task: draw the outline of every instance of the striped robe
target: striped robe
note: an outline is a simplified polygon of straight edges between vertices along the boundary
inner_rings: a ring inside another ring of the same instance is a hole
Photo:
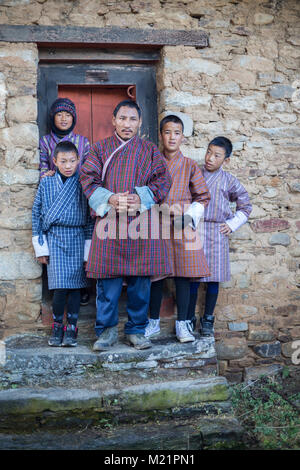
[[[43,236],[45,236],[49,249],[49,263],[47,267],[49,290],[64,288],[77,289],[87,286],[87,280],[83,265],[85,240],[91,239],[94,224],[89,214],[88,204],[81,187],[78,172],[63,183],[59,174],[55,173],[53,177],[46,177],[41,180],[35,198],[32,211],[32,227],[33,237],[38,236],[39,245],[43,245]]]
[[[210,172],[203,168],[202,172],[211,196],[210,202],[204,213],[204,250],[209,266],[211,274],[207,277],[201,278],[200,282],[226,282],[230,280],[229,237],[220,232],[220,225],[232,219],[234,215],[230,207],[230,203],[236,202],[236,211],[240,211],[248,218],[251,212],[252,208],[248,194],[246,190],[236,177],[225,171],[221,168],[214,172]]]
[[[53,161],[53,156],[55,148],[59,142],[66,141],[70,141],[77,147],[79,155],[80,160],[79,167],[79,171],[81,166],[85,160],[88,154],[90,146],[89,140],[85,137],[71,132],[67,135],[60,139],[55,133],[51,132],[51,133],[40,138],[39,144],[40,154],[40,165],[39,167],[41,176],[49,170],[56,170]]]
[[[177,204],[182,208],[182,213],[186,213],[191,203],[196,202],[200,203],[205,207],[209,202],[210,196],[200,169],[195,161],[189,158],[183,156],[180,150],[177,155],[170,160],[164,158],[172,179],[172,186],[164,202],[170,206]],[[197,238],[191,237],[189,241],[184,234],[186,228],[182,233],[182,239],[176,238],[176,230],[174,238],[174,232],[173,223],[171,223],[171,236],[168,242],[169,257],[173,276],[178,277],[187,277],[196,278],[209,275],[209,269],[206,261],[201,243],[197,247],[190,241]],[[193,231],[189,229],[192,236]]]
[[[155,204],[161,202],[165,197],[171,186],[171,179],[163,158],[157,147],[152,143],[135,136],[121,149],[116,152],[106,169],[104,181],[101,180],[103,167],[113,152],[120,146],[120,142],[116,134],[95,144],[91,149],[86,161],[82,167],[80,179],[86,195],[89,199],[97,188],[102,187],[114,193],[126,192],[135,193],[135,187],[148,187],[152,192]],[[117,213],[116,218],[116,236],[109,237],[100,239],[97,235],[99,224],[103,224],[115,211],[111,209],[104,217],[97,217],[87,267],[87,276],[91,278],[108,278],[126,276],[142,276],[165,275],[170,273],[170,269],[167,256],[167,250],[165,241],[151,238],[151,223],[152,211],[148,210],[143,213],[144,227],[140,223],[140,232],[147,227],[148,237],[133,239],[128,232],[128,224],[134,224],[134,220],[140,216],[127,216],[121,227],[122,218]],[[118,234],[122,226],[125,232],[122,237]],[[92,215],[96,215],[93,210]]]

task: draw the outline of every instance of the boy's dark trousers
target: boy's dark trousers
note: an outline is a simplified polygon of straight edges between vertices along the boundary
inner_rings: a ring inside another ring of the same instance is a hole
[[[76,326],[80,307],[80,303],[81,295],[80,289],[56,289],[54,290],[52,306],[53,312],[53,318],[55,323],[63,323],[64,312],[66,303],[67,301],[67,323]]]
[[[183,321],[187,320],[187,309],[189,305],[190,287],[190,282],[189,278],[179,277],[174,277],[174,279],[176,290],[177,319],[179,321]],[[163,292],[163,286],[164,280],[160,280],[158,281],[152,282],[151,286],[150,307],[150,319],[159,319],[159,314],[162,300]]]
[[[216,304],[218,296],[219,288],[219,282],[207,282],[207,288],[205,302],[205,308],[203,317],[200,319],[201,325],[201,329],[203,330],[207,328],[212,330],[214,321],[214,311]],[[195,310],[196,306],[198,290],[200,282],[190,282],[190,299],[188,313],[188,318],[192,323],[196,324]]]

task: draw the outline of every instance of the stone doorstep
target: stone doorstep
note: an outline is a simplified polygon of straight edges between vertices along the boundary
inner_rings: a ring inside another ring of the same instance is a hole
[[[47,343],[47,337],[29,336],[7,339],[6,344],[6,362],[0,367],[0,371],[6,372],[19,370],[23,371],[36,369],[39,374],[45,374],[51,369],[63,370],[76,367],[76,365],[89,366],[99,366],[112,371],[133,368],[154,368],[158,366],[158,361],[171,368],[173,362],[183,361],[182,367],[187,366],[195,367],[213,363],[216,356],[214,338],[202,338],[190,343],[182,344],[172,337],[152,341],[152,348],[141,350],[119,343],[106,352],[93,352],[90,347],[80,344],[75,348],[57,348],[49,347]]]
[[[27,388],[13,389],[0,391],[0,422],[2,426],[5,421],[15,417],[19,417],[26,422],[26,416],[39,416],[44,413],[64,413],[79,412],[83,415],[90,413],[109,412],[127,413],[146,412],[157,410],[166,410],[171,408],[208,402],[223,402],[229,399],[229,390],[227,380],[223,377],[214,377],[194,380],[173,381],[150,384],[151,383],[126,387],[119,389],[112,389],[105,391],[82,388],[67,389],[58,387],[41,389]]]

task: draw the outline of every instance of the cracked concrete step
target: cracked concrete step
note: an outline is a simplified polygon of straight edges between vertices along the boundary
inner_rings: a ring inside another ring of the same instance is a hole
[[[221,408],[229,398],[229,390],[227,382],[223,376],[203,379],[152,383],[107,390],[76,389],[52,388],[39,389],[27,388],[13,389],[0,391],[0,429],[13,429],[16,424],[18,429],[49,424],[60,427],[66,424],[70,426],[73,420],[75,425],[82,421],[97,422],[102,415],[104,419],[107,415],[118,420],[123,416],[125,420],[136,419],[136,416],[148,416],[167,412],[175,408],[196,407],[190,411],[197,413],[203,411],[200,405],[222,403]]]

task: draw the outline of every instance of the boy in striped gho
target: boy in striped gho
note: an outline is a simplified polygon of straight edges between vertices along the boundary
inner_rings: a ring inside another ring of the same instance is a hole
[[[79,157],[77,148],[72,142],[64,141],[57,145],[53,154],[53,160],[56,170],[54,176],[47,176],[41,179],[35,198],[32,211],[32,220],[33,244],[38,261],[47,265],[48,283],[49,290],[54,290],[53,297],[53,314],[54,322],[52,328],[52,334],[48,342],[49,346],[77,346],[77,323],[80,306],[80,289],[87,286],[87,280],[84,268],[84,263],[87,259],[94,224],[90,216],[87,202],[80,184],[77,170],[79,165]],[[67,326],[63,328],[63,319],[66,300],[67,300]]]
[[[172,179],[172,186],[163,203],[168,205],[170,212],[170,219],[164,223],[170,223],[170,238],[166,240],[172,273],[169,277],[173,277],[176,289],[177,318],[176,325],[176,337],[181,342],[190,342],[196,339],[188,328],[187,318],[190,292],[190,280],[209,275],[209,269],[204,254],[201,241],[198,234],[198,224],[210,199],[209,193],[200,169],[195,161],[184,156],[179,149],[184,137],[184,125],[180,118],[175,115],[168,115],[160,122],[160,131],[162,139],[164,159]],[[152,281],[150,303],[150,320],[145,332],[146,337],[151,338],[160,332],[160,322],[159,318],[163,289],[163,279]]]
[[[252,209],[247,191],[235,176],[223,170],[223,164],[228,163],[232,150],[232,142],[225,137],[216,137],[209,143],[205,158],[205,164],[202,170],[203,175],[211,195],[211,200],[204,212],[204,235],[204,251],[209,267],[210,275],[199,280],[201,281],[191,283],[190,301],[188,317],[192,331],[196,325],[195,309],[199,282],[205,282],[207,285],[204,314],[200,321],[200,333],[204,336],[211,336],[215,333],[213,329],[214,319],[214,311],[218,296],[220,282],[230,281],[229,235],[247,222]],[[236,213],[232,212],[230,204],[236,202]]]
[[[68,141],[72,142],[78,150],[79,160],[78,171],[89,153],[90,145],[88,138],[74,132],[77,121],[77,114],[75,104],[68,98],[59,97],[51,104],[49,115],[50,133],[41,137],[39,142],[40,158],[40,178],[47,176],[53,176],[56,170],[56,166],[53,160],[54,151],[58,143]],[[81,289],[81,305],[87,305],[89,301],[89,293],[87,288]]]

